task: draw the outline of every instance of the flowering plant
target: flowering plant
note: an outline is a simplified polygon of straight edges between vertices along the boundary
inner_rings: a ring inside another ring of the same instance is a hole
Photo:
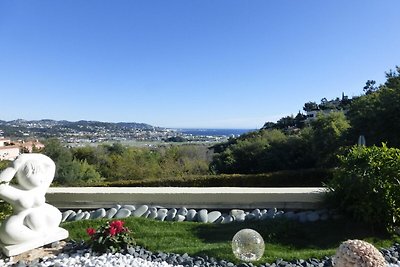
[[[93,251],[102,253],[109,252],[113,253],[125,250],[127,250],[127,248],[135,245],[135,241],[131,235],[131,231],[126,227],[123,226],[125,222],[118,220],[116,220],[99,227],[98,229],[90,228],[86,229],[87,234],[91,237],[89,243]]]

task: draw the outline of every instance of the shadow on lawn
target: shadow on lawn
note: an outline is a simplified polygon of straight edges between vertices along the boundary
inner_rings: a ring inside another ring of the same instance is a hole
[[[230,242],[235,234],[240,230],[246,228],[250,228],[255,230],[261,234],[266,243],[271,243],[298,249],[329,249],[336,248],[342,242],[348,239],[362,239],[369,238],[390,239],[389,235],[382,232],[378,233],[372,230],[369,226],[343,219],[311,223],[298,223],[300,222],[284,219],[275,219],[267,221],[243,223],[235,223],[227,225],[213,224],[199,225],[196,229],[196,235],[205,242],[210,243]]]

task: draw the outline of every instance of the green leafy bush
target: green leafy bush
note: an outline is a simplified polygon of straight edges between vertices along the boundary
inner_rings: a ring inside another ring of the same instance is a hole
[[[91,237],[89,243],[93,251],[102,253],[109,252],[113,253],[117,252],[125,251],[136,244],[131,234],[130,230],[126,227],[124,227],[124,222],[120,220],[116,220],[99,227],[99,229],[89,228],[86,229],[87,234]]]
[[[373,147],[357,146],[352,147],[348,153],[339,157],[340,162],[332,180],[327,184],[328,188],[328,192],[326,198],[327,204],[336,208],[355,219],[365,222],[378,227],[385,227],[390,230],[400,223],[400,149],[394,148],[388,148],[384,143],[382,147],[372,146]]]

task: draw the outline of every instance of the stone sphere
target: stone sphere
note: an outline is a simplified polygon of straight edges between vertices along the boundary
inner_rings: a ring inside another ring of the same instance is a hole
[[[242,229],[236,233],[232,240],[232,249],[235,257],[241,260],[248,262],[252,261],[256,261],[260,259],[264,253],[265,247],[264,241],[262,237],[257,231],[250,229]]]
[[[367,242],[360,240],[347,240],[340,245],[336,252],[336,254],[333,259],[333,265],[336,267],[382,267],[387,266],[385,259],[381,253],[371,244]]]

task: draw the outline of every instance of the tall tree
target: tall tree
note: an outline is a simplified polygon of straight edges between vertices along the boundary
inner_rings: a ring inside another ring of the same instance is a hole
[[[395,70],[391,70],[388,72],[386,74],[387,81],[385,82],[385,86],[393,89],[400,90],[400,66],[397,66],[396,65]]]
[[[307,112],[315,110],[318,110],[319,108],[317,103],[315,102],[310,102],[312,101],[305,103],[303,109],[303,110]]]
[[[387,81],[374,92],[359,97],[353,101],[347,114],[352,126],[350,137],[356,142],[359,135],[364,135],[366,139],[367,144],[372,145],[379,145],[383,142],[386,142],[390,146],[400,147],[400,138],[399,134],[400,130],[400,68],[396,66],[396,71],[391,71],[386,75]]]
[[[377,89],[378,91],[378,87],[376,85],[375,87],[376,81],[372,80],[367,80],[366,84],[363,89],[364,93],[367,95],[372,93],[376,91]]]
[[[346,131],[351,127],[343,112],[331,112],[327,114],[319,113],[316,120],[313,121],[311,125],[313,130],[313,139],[312,143],[313,151],[317,156],[319,164],[323,166],[332,166],[335,162],[335,156],[339,149],[343,144]]]

